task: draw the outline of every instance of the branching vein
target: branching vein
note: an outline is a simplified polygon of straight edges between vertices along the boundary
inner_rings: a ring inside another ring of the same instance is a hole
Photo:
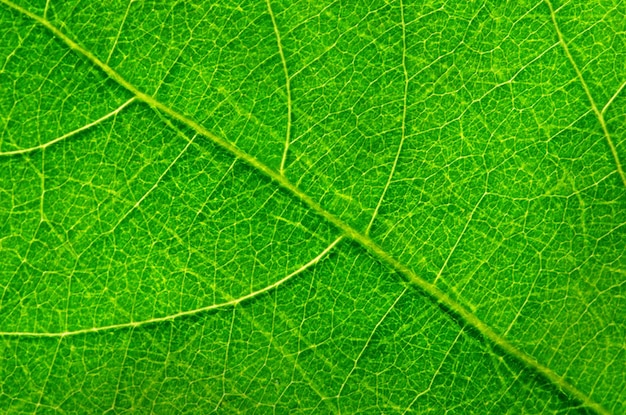
[[[620,94],[624,89],[626,86],[626,81],[624,81],[613,95],[607,102],[603,108],[601,112],[602,116],[604,114],[610,106]]]

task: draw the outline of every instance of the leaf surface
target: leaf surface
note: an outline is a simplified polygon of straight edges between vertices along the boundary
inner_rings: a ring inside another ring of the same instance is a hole
[[[0,408],[6,413],[291,413],[624,413],[626,409],[626,188],[625,161],[626,8],[622,2],[347,2],[256,2],[0,1],[0,392]]]

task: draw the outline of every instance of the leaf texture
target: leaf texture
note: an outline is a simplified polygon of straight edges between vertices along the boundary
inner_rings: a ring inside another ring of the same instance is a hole
[[[0,411],[8,413],[626,413],[626,143],[626,6],[620,1],[451,2],[383,1],[65,1],[0,0],[0,301]]]

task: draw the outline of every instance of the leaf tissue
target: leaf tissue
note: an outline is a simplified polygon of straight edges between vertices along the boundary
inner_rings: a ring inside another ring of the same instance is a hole
[[[0,412],[11,414],[156,413],[294,413],[625,414],[626,410],[626,5],[622,0],[451,1],[379,0],[139,1],[129,0],[0,0]]]

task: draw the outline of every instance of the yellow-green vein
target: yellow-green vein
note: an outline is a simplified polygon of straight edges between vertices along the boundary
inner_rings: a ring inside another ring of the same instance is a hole
[[[358,243],[381,261],[385,263],[416,285],[426,294],[461,319],[466,324],[472,327],[504,352],[544,377],[558,388],[581,402],[584,406],[601,414],[610,414],[605,408],[551,369],[524,352],[499,334],[466,307],[436,286],[417,275],[414,271],[393,257],[366,234],[357,230],[327,210],[284,176],[228,141],[216,135],[192,119],[166,105],[138,89],[92,53],[81,46],[48,21],[8,0],[0,0],[5,5],[33,19],[49,30],[69,47],[86,58],[119,84],[131,92],[139,99],[154,109],[162,112],[184,124],[234,156],[240,159],[259,172],[263,174],[297,198],[311,209],[336,227],[348,238]],[[180,313],[166,318],[170,320],[184,314]],[[84,332],[94,331],[89,329]]]
[[[556,32],[559,42],[563,49],[568,60],[572,66],[576,74],[578,79],[581,84],[588,99],[591,107],[599,122],[605,138],[612,154],[619,175],[625,187],[626,185],[626,174],[622,167],[616,147],[610,135],[606,122],[604,118],[604,114],[606,107],[601,111],[599,110],[587,84],[570,51],[557,22],[555,11],[550,0],[544,0],[550,9],[550,16]],[[619,87],[618,94],[623,87]],[[608,102],[612,102],[613,98]]]

